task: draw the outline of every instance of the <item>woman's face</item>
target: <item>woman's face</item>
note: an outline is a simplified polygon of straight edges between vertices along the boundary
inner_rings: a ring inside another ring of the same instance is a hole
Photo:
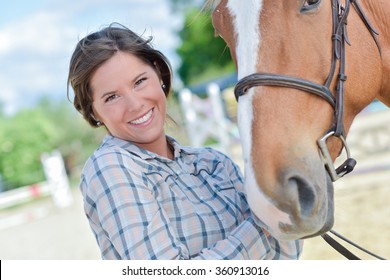
[[[148,150],[161,144],[161,141],[165,141],[164,125],[166,113],[166,97],[162,88],[162,82],[155,69],[135,56],[131,54],[119,51],[111,58],[99,67],[92,76],[91,83],[93,98],[93,110],[95,119],[103,123],[111,134],[116,137],[132,142],[137,145]]]

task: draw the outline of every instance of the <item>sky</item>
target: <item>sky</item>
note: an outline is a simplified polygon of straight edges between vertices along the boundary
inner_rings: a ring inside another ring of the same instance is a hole
[[[0,103],[5,114],[11,115],[23,108],[33,106],[41,96],[49,96],[55,99],[66,98],[67,87],[66,83],[70,58],[77,42],[86,35],[108,25],[112,22],[118,22],[125,25],[134,31],[145,36],[153,36],[153,46],[163,52],[171,62],[175,69],[180,62],[175,52],[180,43],[180,39],[176,36],[176,31],[181,28],[183,20],[182,16],[171,12],[168,0],[33,0],[13,0],[11,1],[3,1],[1,9],[0,24]]]

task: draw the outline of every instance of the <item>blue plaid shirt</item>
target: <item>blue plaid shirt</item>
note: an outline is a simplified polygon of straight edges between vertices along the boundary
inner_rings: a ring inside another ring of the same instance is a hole
[[[174,148],[174,160],[170,160],[140,148],[126,141],[110,136],[106,136],[100,148],[96,150],[86,163],[82,173],[80,186],[84,199],[84,209],[101,251],[102,259],[298,259],[302,248],[302,241],[278,241],[256,224],[251,215],[243,190],[243,181],[239,168],[225,155],[211,148],[193,148],[181,146],[169,136],[168,139]]]

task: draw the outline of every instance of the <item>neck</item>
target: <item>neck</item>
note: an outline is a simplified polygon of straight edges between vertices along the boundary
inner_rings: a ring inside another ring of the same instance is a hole
[[[138,146],[144,149],[159,155],[166,158],[173,160],[174,156],[173,148],[168,142],[165,134],[163,134],[158,140],[153,142],[154,143],[134,143]]]

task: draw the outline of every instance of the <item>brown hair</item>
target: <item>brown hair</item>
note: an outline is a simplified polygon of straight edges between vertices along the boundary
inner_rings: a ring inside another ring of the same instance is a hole
[[[93,127],[98,127],[98,124],[93,115],[92,106],[93,101],[90,82],[92,76],[96,69],[113,56],[116,52],[121,51],[131,53],[154,68],[162,80],[164,85],[163,89],[167,97],[171,89],[172,71],[171,66],[167,58],[159,51],[154,49],[150,44],[152,37],[145,39],[135,33],[129,29],[117,23],[114,23],[101,30],[91,34],[82,39],[78,42],[71,58],[70,63],[67,85],[67,94],[69,101],[69,86],[73,88],[74,96],[73,104],[76,110],[80,112],[86,121]]]

